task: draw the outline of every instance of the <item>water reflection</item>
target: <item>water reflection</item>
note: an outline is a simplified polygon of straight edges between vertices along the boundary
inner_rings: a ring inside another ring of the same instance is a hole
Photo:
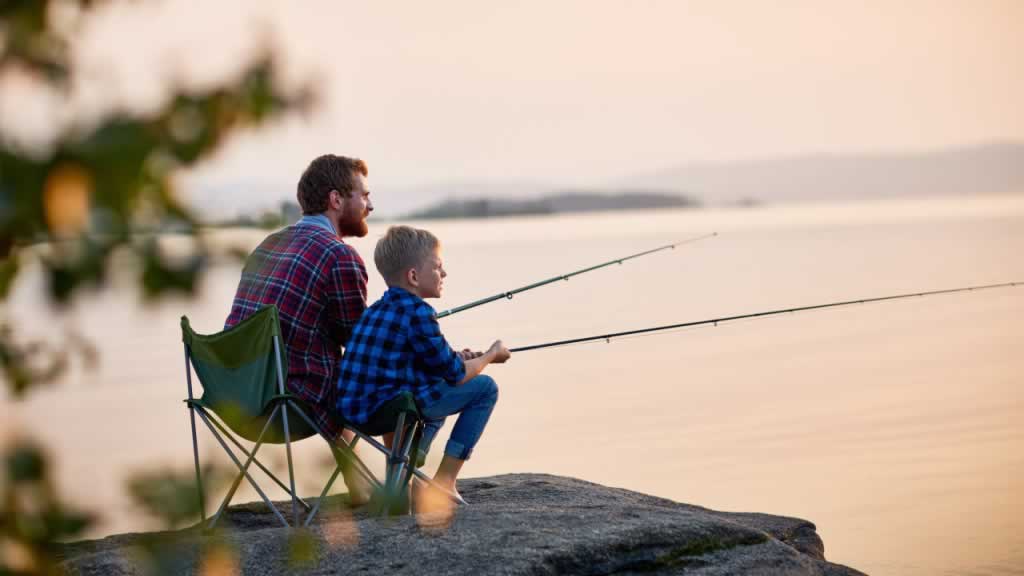
[[[875,574],[1020,573],[1024,568],[1024,518],[1023,381],[1024,291],[1020,288],[813,312],[644,338],[524,353],[494,370],[503,398],[466,473],[470,476],[529,471],[569,475],[714,508],[800,516],[816,522],[829,558]],[[439,310],[589,264],[716,229],[721,237],[579,277],[443,320],[453,344],[479,347],[500,336],[511,346],[675,322],[870,296],[1024,279],[1024,198],[1003,196],[813,207],[613,214],[474,222],[424,222],[444,241],[449,277]],[[105,509],[101,533],[146,528],[130,511],[120,488],[123,471],[162,462],[191,465],[177,318],[185,313],[201,331],[219,331],[238,279],[238,265],[226,263],[209,274],[199,299],[142,307],[125,283],[83,298],[70,320],[59,320],[42,304],[39,276],[23,274],[12,301],[11,314],[32,318],[34,329],[45,336],[54,321],[71,321],[99,344],[102,364],[94,374],[74,369],[67,383],[3,411],[31,429],[59,454],[61,483],[82,501]],[[320,473],[318,446],[298,444],[299,477]],[[262,237],[258,231],[227,231],[219,241],[250,246]],[[383,224],[354,245],[366,256]],[[104,417],[105,404],[117,398],[122,418]],[[370,298],[383,293],[382,280],[371,271]]]

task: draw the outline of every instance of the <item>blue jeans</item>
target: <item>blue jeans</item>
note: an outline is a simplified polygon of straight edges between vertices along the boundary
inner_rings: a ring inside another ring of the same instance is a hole
[[[458,418],[445,448],[445,454],[461,460],[468,460],[476,444],[480,438],[498,399],[498,388],[493,378],[485,375],[479,375],[459,386],[440,385],[443,392],[442,397],[432,403],[422,406],[420,410],[425,422],[420,451],[427,452],[434,437],[445,421],[447,416],[459,413]]]

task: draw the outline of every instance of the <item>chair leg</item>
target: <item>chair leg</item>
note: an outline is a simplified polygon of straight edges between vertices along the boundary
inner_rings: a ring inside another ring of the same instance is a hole
[[[388,494],[392,494],[396,487],[397,483],[397,478],[396,473],[400,460],[398,455],[404,438],[405,426],[405,414],[401,412],[398,416],[397,423],[392,441],[391,448],[389,452],[386,470],[386,487]]]
[[[189,347],[187,343],[184,346],[186,381],[188,394],[188,406],[190,415],[190,419],[195,466],[198,501],[202,524],[206,523],[204,493],[201,477],[198,450],[198,446],[195,419],[195,408],[193,404],[192,372]]]
[[[204,413],[200,410],[200,417],[207,425],[212,433],[241,472],[236,478],[227,496],[222,503],[216,514],[212,517],[207,529],[213,528],[228,505],[243,477],[248,480],[253,487],[282,523],[287,527],[289,523],[277,509],[259,486],[248,473],[248,469],[263,441],[264,436],[270,424],[276,416],[279,407],[275,408],[260,434],[259,439],[244,466],[239,460],[210,423]]]
[[[202,524],[206,523],[204,491],[201,476],[198,450],[198,446],[195,419],[195,409],[190,403],[189,407],[194,457],[195,470],[198,502]]]
[[[290,433],[288,417],[288,404],[281,406],[282,412],[286,451],[289,476],[289,483],[291,488],[292,504],[292,517],[294,525],[298,526],[300,520],[296,498],[294,472],[291,447],[290,438]]]
[[[258,442],[251,453],[246,453],[246,462],[244,466],[239,465],[239,462],[232,451],[228,454],[239,468],[239,472],[235,477],[224,500],[218,510],[217,516],[228,506],[230,501],[235,494],[243,478],[247,478],[252,482],[251,478],[248,474],[248,468],[251,462],[255,461],[255,454],[262,444]],[[215,434],[224,449],[228,451],[228,448],[221,438]],[[268,422],[276,416],[276,413],[272,413],[272,415]]]
[[[406,414],[400,413],[397,418],[397,422],[391,444],[391,448],[386,453],[387,458],[385,475],[384,504],[381,509],[381,513],[385,516],[389,514],[394,503],[402,501],[400,492],[399,494],[401,454],[406,434],[405,420]]]
[[[357,431],[351,443],[345,444],[343,440],[336,443],[326,436],[304,410],[289,399],[286,404],[325,440],[332,451],[337,464],[329,480],[323,489],[315,505],[311,508],[300,499],[300,503],[309,511],[303,523],[304,527],[310,525],[320,508],[321,504],[342,471],[342,465],[343,459],[348,461],[362,477],[376,489],[381,487],[380,483],[362,461],[355,453],[353,449],[360,438],[369,439]]]
[[[347,454],[353,466],[362,477],[369,482],[373,489],[381,489],[383,485],[363,461],[354,452],[351,448],[355,443],[355,440],[362,439],[386,455],[387,449],[370,437],[363,436],[361,432],[356,431],[356,437],[353,442],[349,447],[342,451],[342,454]]]
[[[466,502],[457,495],[450,491],[436,484],[429,476],[424,473],[417,467],[413,467],[412,472],[417,478],[429,484],[448,496],[451,500],[461,505],[466,505]],[[373,437],[369,437],[357,430],[356,432],[357,436],[387,457],[390,457],[390,450]],[[381,487],[378,481],[376,484],[379,489]]]
[[[340,447],[337,442],[327,437],[304,411],[289,401],[289,404],[297,414],[305,420],[313,429],[317,430],[320,437],[325,440],[333,451],[337,451],[349,459],[357,471],[372,485],[376,487],[381,487],[380,483],[369,469],[355,453],[354,450],[356,444],[361,438],[368,441],[372,439],[355,430],[356,435],[351,443],[345,444],[343,439]]]
[[[292,493],[287,485],[282,481],[270,470],[263,464],[259,460],[254,458],[253,463],[255,465],[270,478],[273,482],[291,497]],[[210,420],[224,436],[246,457],[250,455],[249,451],[228,431],[215,419]],[[307,510],[311,510],[311,506],[300,497],[297,497],[299,504]]]
[[[319,509],[321,504],[335,481],[342,470],[340,466],[336,466],[332,475],[322,491],[313,508],[309,513],[303,524],[305,526],[309,526]]]
[[[402,461],[399,465],[398,476],[399,493],[403,494],[410,490],[410,484],[413,471],[416,470],[416,455],[411,454],[412,450],[418,450],[419,439],[421,432],[422,422],[418,420],[414,420],[413,424],[407,430],[404,444],[400,453]],[[410,514],[412,511],[412,506],[411,493],[410,491],[409,510]]]
[[[415,462],[410,461],[410,454],[413,443],[414,445],[418,425],[415,421],[412,425],[407,427],[403,434],[403,440],[398,453],[400,459],[397,466],[398,481],[400,485],[404,485],[404,480],[402,480],[407,468],[414,466]]]
[[[289,404],[297,414],[305,420],[313,429],[317,430],[320,435],[328,444],[332,450],[337,450],[349,458],[351,462],[359,473],[373,486],[379,488],[381,485],[362,461],[356,455],[353,449],[360,438],[370,441],[371,439],[362,435],[360,432],[356,431],[356,435],[351,443],[342,450],[336,442],[327,437],[304,411],[289,401]]]
[[[357,431],[356,435],[351,442],[347,444],[344,449],[334,446],[343,458],[348,458],[349,462],[356,471],[372,486],[376,488],[381,487],[380,483],[362,460],[358,456],[355,452],[354,448],[356,444],[362,437]]]

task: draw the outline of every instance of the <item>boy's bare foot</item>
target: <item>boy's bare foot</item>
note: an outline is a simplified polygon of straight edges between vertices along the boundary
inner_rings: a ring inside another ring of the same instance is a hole
[[[446,492],[447,487],[440,487],[424,482],[416,482],[413,487],[413,507],[419,526],[426,528],[443,528],[448,526],[453,518],[456,504]]]
[[[464,501],[461,496],[456,487],[456,483],[454,481],[449,484],[441,484],[440,486],[446,490],[452,495],[454,495],[457,501]]]

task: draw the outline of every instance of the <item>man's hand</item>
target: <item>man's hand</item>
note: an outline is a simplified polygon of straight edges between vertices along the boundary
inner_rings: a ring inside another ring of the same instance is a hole
[[[505,363],[512,355],[502,342],[501,340],[496,340],[491,346],[486,354],[492,354],[493,358],[490,362],[497,363]]]

